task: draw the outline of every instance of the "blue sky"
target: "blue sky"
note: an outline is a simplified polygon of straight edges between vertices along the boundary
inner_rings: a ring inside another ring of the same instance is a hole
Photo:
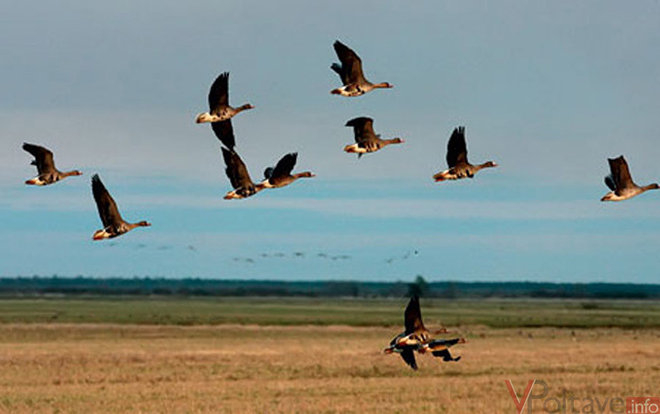
[[[660,194],[652,192],[624,203],[601,203],[608,158],[625,154],[637,183],[659,182],[660,92],[660,4],[656,1],[622,2],[418,2],[414,5],[368,2],[128,2],[97,4],[76,1],[40,2],[7,7],[0,18],[0,83],[4,99],[0,100],[0,233],[1,275],[134,276],[318,279],[410,280],[420,273],[430,280],[498,280],[659,282]],[[233,120],[238,149],[255,179],[286,152],[299,151],[297,170],[313,170],[318,177],[241,201],[224,201],[221,197],[229,189],[217,141],[207,125],[194,125],[194,116],[205,109],[208,86],[221,71],[230,71],[230,102],[257,106]],[[368,79],[393,83],[396,87],[349,100],[328,94],[340,81],[328,67],[336,59],[331,43],[338,38],[359,52]],[[91,242],[91,235],[100,225],[88,181],[98,171],[127,220],[149,219],[154,225],[105,243]],[[481,173],[475,180],[435,184],[430,177],[445,166],[444,153],[452,128],[465,124],[471,161],[495,160],[501,167]],[[374,117],[376,133],[406,138],[406,143],[358,159],[341,151],[353,133],[342,125],[350,118],[364,115]],[[43,189],[22,185],[35,172],[20,144],[25,140],[52,148],[59,169],[79,168],[86,174]]]

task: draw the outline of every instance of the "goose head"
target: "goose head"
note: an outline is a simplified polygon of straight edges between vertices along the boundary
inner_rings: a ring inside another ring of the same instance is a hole
[[[382,82],[380,83],[376,84],[375,83],[374,88],[393,88],[394,86],[394,85],[387,82]]]

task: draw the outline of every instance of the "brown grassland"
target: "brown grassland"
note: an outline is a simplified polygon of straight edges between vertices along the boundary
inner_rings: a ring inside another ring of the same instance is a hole
[[[382,350],[401,327],[395,326],[296,325],[200,325],[184,326],[151,324],[6,322],[0,325],[0,412],[17,413],[54,412],[149,412],[172,413],[221,412],[260,413],[328,413],[341,412],[392,413],[418,411],[429,413],[516,413],[515,408],[504,381],[510,378],[520,394],[530,379],[545,380],[549,389],[548,398],[566,395],[576,398],[575,412],[588,412],[587,397],[602,404],[616,397],[660,395],[660,329],[656,327],[638,328],[599,327],[584,329],[567,327],[495,328],[474,324],[454,327],[469,343],[452,348],[453,354],[464,356],[459,363],[444,363],[427,355],[418,356],[420,369],[416,372],[406,367],[397,355],[383,355]],[[543,412],[543,401],[535,400],[532,412]],[[553,411],[557,405],[551,401],[546,407]],[[595,402],[591,412],[611,412],[599,410]]]

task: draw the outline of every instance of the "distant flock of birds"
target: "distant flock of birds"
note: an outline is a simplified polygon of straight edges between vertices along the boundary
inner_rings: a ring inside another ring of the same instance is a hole
[[[229,73],[225,72],[219,75],[211,86],[208,96],[209,111],[196,116],[196,123],[210,123],[213,131],[222,144],[221,149],[225,165],[225,172],[233,189],[225,194],[224,199],[241,199],[252,196],[265,189],[284,187],[301,178],[315,177],[310,171],[292,174],[297,158],[297,153],[289,153],[283,156],[274,167],[265,168],[263,180],[257,183],[253,182],[244,163],[235,149],[235,140],[231,119],[239,113],[255,107],[248,103],[235,108],[229,104],[228,93]],[[447,341],[432,339],[422,322],[418,298],[413,297],[405,310],[405,331],[394,339],[386,351],[400,353],[406,363],[413,368],[417,368],[413,350],[422,353],[429,351],[435,356],[442,356],[445,361],[458,361],[449,354],[448,347],[465,341],[461,338]],[[376,89],[393,88],[392,84],[385,82],[373,84],[365,78],[360,57],[351,49],[338,40],[332,45],[341,63],[333,63],[330,68],[339,75],[343,86],[333,89],[330,93],[346,97],[357,97]],[[147,227],[151,225],[148,221],[129,223],[123,219],[115,202],[97,174],[91,177],[92,191],[103,227],[93,233],[93,240],[110,239],[121,235],[137,227]],[[446,157],[448,168],[432,176],[436,182],[474,177],[479,170],[498,166],[492,160],[475,166],[468,161],[464,126],[454,128],[448,142]],[[632,198],[646,191],[660,188],[657,183],[639,186],[633,182],[624,156],[608,160],[611,174],[605,177],[605,183],[610,190],[600,201],[620,201]],[[349,120],[345,126],[353,128],[355,143],[344,146],[344,152],[357,154],[358,158],[367,153],[375,152],[389,145],[404,143],[402,138],[383,139],[373,130],[373,118],[361,116]],[[37,167],[38,175],[25,183],[40,186],[52,184],[70,176],[77,176],[83,174],[77,170],[62,172],[55,167],[52,151],[40,146],[24,142],[23,149],[35,157],[31,164]]]

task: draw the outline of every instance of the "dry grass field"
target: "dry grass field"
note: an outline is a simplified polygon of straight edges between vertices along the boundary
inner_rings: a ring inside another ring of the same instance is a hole
[[[420,371],[411,371],[396,355],[385,355],[381,352],[399,327],[329,325],[325,326],[237,325],[199,325],[189,326],[100,323],[21,323],[0,323],[0,412],[16,413],[57,412],[140,412],[185,413],[209,412],[302,413],[348,412],[401,413],[420,410],[429,413],[516,413],[515,408],[504,381],[510,378],[520,394],[530,379],[544,380],[549,389],[547,398],[569,396],[577,399],[573,406],[583,412],[586,397],[601,403],[616,397],[659,395],[660,388],[660,329],[653,327],[643,329],[538,327],[534,328],[494,328],[481,325],[462,325],[456,329],[468,339],[468,344],[456,346],[453,352],[464,357],[459,363],[444,363],[424,355],[419,357]],[[543,412],[543,400],[535,400],[532,412]],[[555,409],[552,400],[546,408]],[[536,384],[533,393],[541,392]]]

